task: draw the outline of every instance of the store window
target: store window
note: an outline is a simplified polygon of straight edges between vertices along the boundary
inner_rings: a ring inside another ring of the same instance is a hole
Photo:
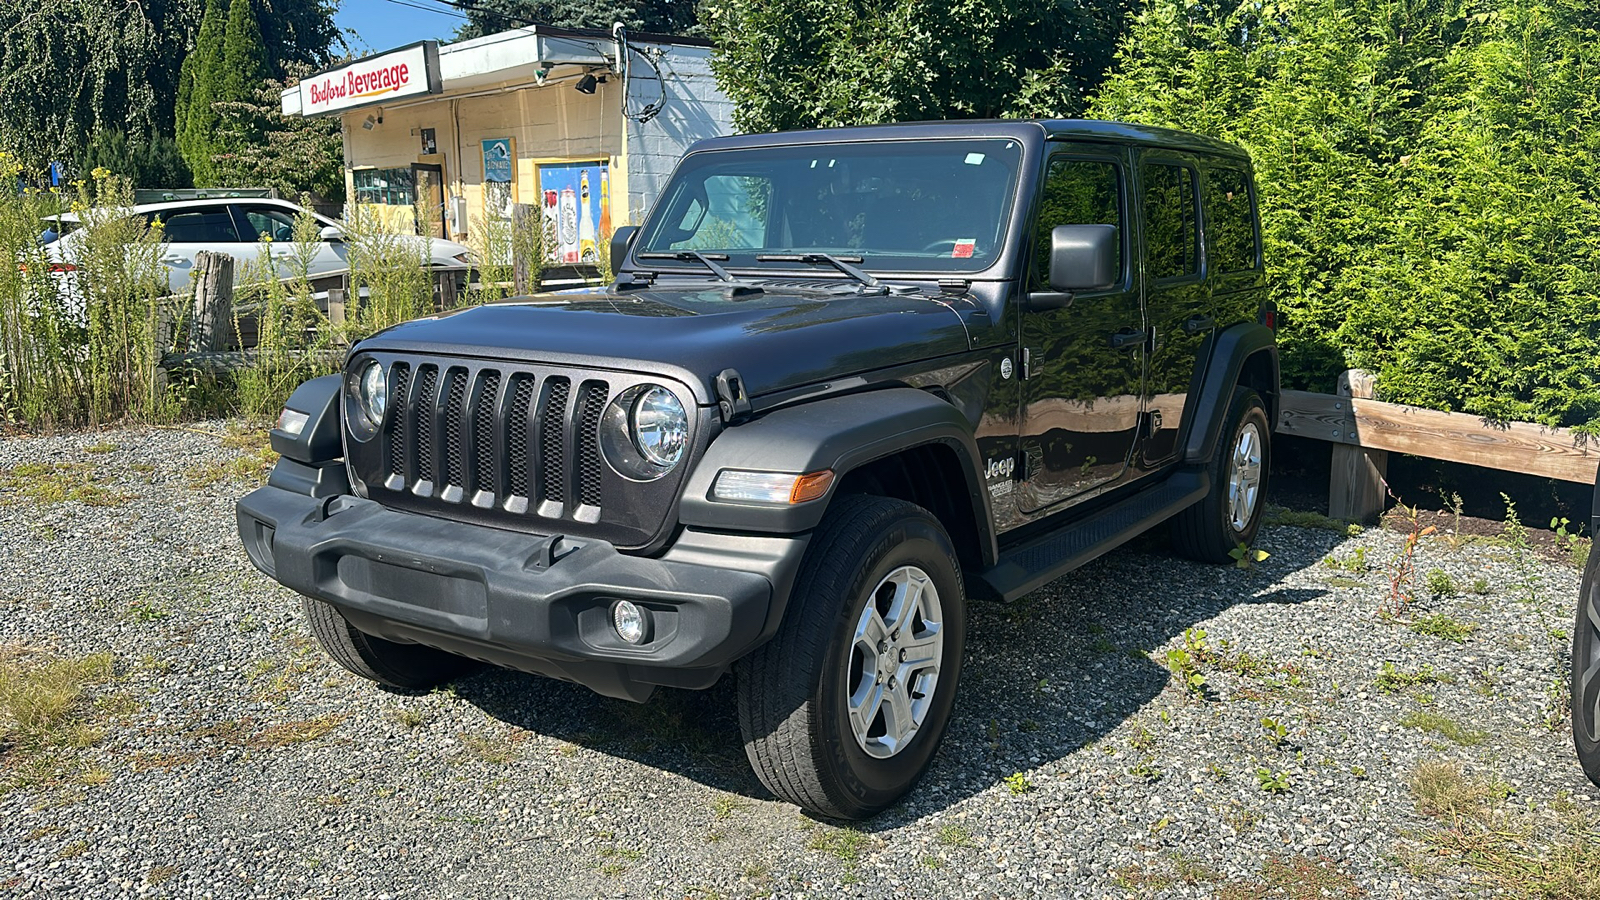
[[[415,181],[412,169],[407,168],[358,169],[353,174],[356,201],[362,203],[402,206],[412,205],[415,201]]]

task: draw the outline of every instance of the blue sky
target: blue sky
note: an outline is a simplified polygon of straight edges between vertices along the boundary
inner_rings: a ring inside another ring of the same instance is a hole
[[[408,5],[382,0],[341,0],[335,19],[355,55],[361,55],[385,50],[426,39],[449,40],[463,20],[457,12],[430,0],[403,0]],[[442,11],[432,12],[414,7],[425,7]]]

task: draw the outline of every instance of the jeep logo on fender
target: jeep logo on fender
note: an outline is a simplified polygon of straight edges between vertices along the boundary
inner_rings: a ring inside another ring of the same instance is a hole
[[[1014,472],[1015,460],[1012,456],[1001,459],[988,459],[986,470],[986,479],[993,479],[997,477],[1009,479]]]

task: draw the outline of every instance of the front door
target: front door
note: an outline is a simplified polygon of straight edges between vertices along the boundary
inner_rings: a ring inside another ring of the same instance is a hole
[[[1047,292],[1052,228],[1067,224],[1110,224],[1119,227],[1119,282],[1108,290],[1078,293],[1065,308],[1042,310],[1023,309],[1021,315],[1022,359],[1021,437],[1024,472],[1021,508],[1031,515],[1046,515],[1065,502],[1114,485],[1125,477],[1139,432],[1145,327],[1130,255],[1127,153],[1117,148],[1096,149],[1076,145],[1049,157],[1037,208],[1027,289]]]
[[[411,166],[415,188],[415,200],[419,211],[418,232],[432,237],[448,238],[448,225],[445,219],[445,201],[443,171],[441,165],[417,163]],[[421,218],[425,212],[426,222]]]

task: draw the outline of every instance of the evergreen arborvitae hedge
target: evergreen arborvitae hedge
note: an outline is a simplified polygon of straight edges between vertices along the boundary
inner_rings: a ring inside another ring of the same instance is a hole
[[[1574,426],[1600,435],[1600,6],[1584,0],[1298,0],[1216,8],[1186,0],[1151,0],[1132,25],[1113,74],[1093,103],[1093,115],[1207,132],[1248,147],[1257,167],[1268,261],[1285,324],[1281,332],[1285,385],[1330,391],[1337,371],[1354,366],[1377,371],[1383,399],[1504,419]]]

